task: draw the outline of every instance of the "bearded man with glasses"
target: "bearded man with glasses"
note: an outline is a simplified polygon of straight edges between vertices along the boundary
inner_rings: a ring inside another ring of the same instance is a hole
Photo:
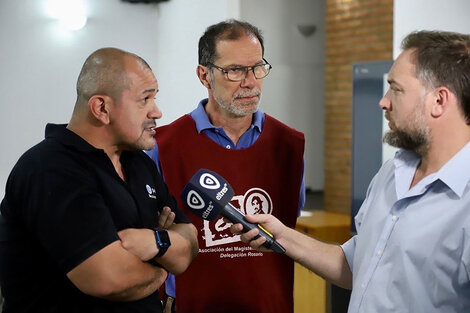
[[[244,214],[265,213],[274,215],[292,228],[305,201],[303,171],[304,135],[259,110],[263,80],[269,73],[272,67],[264,57],[263,38],[258,28],[248,23],[235,20],[228,20],[208,27],[199,42],[199,63],[197,73],[199,80],[208,89],[208,98],[201,101],[195,110],[166,126],[158,128],[155,135],[157,146],[148,152],[159,168],[173,194],[180,194],[183,188],[196,171],[203,168],[217,172],[229,181],[235,192],[231,203]],[[230,224],[221,219],[210,222],[188,214],[199,231],[198,238],[200,246],[199,254],[191,268],[183,275],[167,280],[168,310],[176,295],[176,309],[178,313],[252,312],[293,313],[293,282],[294,268],[293,261],[277,253],[255,252],[241,242],[239,236],[229,232]]]

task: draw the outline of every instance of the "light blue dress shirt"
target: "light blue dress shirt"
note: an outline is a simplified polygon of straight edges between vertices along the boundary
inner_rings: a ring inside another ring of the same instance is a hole
[[[402,150],[397,152],[394,159],[386,162],[371,182],[364,202],[355,219],[357,234],[342,246],[353,275],[353,288],[348,312],[404,312],[421,313],[440,312],[445,313],[462,312],[470,312],[470,142],[462,149],[437,172],[427,176],[410,189],[411,183],[420,160],[419,156],[411,152]]]
[[[208,99],[203,99],[199,104],[197,108],[190,113],[190,115],[195,122],[198,133],[203,133],[216,143],[229,149],[242,149],[250,147],[254,144],[261,134],[265,119],[265,114],[258,109],[253,115],[253,119],[249,129],[243,134],[236,146],[222,127],[215,127],[210,121],[205,111],[204,107],[207,103]],[[162,172],[159,157],[158,146],[156,145],[154,149],[146,152],[156,164],[160,173]],[[170,274],[166,282],[166,291],[169,296],[175,297],[175,289],[174,276]],[[304,173],[302,173],[302,177],[299,201],[299,216],[300,214],[300,210],[305,206],[305,190]]]

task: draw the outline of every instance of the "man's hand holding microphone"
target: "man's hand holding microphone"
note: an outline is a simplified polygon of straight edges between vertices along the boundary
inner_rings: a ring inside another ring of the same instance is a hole
[[[268,231],[283,247],[286,247],[286,243],[282,238],[284,233],[290,229],[280,222],[277,218],[270,214],[257,214],[255,215],[245,215],[245,219],[250,223],[257,224]],[[230,231],[234,234],[240,235],[241,242],[247,243],[253,248],[260,251],[272,251],[271,249],[267,249],[264,245],[266,238],[262,236],[259,236],[259,228],[254,228],[248,231],[249,232],[244,232],[243,225],[239,223],[235,223],[230,227]]]

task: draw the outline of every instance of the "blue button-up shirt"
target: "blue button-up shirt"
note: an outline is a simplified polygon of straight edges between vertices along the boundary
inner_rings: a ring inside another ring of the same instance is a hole
[[[427,176],[410,189],[415,172],[420,162],[420,157],[411,152],[402,150],[397,153],[394,159],[385,163],[370,184],[365,201],[355,219],[357,234],[342,246],[353,275],[353,288],[348,312],[410,312],[414,313],[445,312],[470,312],[470,145],[469,143],[437,172]]]

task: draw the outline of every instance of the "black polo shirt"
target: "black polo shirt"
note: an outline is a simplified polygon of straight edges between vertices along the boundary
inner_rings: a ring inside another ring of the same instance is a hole
[[[187,223],[191,222],[177,205],[152,160],[143,151],[123,151],[121,161],[127,182],[122,181],[104,151],[93,147],[63,125],[47,124],[45,140],[29,150],[20,158],[8,178],[5,197],[1,203],[0,230],[0,284],[5,301],[3,310],[12,312],[161,312],[158,293],[135,302],[112,302],[88,296],[79,291],[66,277],[66,273],[95,253],[118,239],[117,231],[127,228],[154,228],[158,223],[158,213],[166,204],[176,213],[175,223]]]

